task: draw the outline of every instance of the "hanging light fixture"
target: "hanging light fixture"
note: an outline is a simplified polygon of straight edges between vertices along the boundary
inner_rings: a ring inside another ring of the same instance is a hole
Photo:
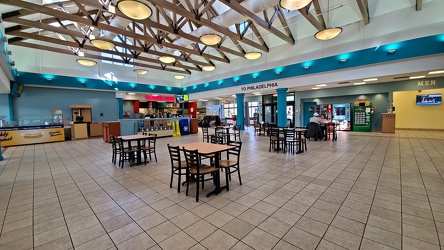
[[[91,44],[95,47],[104,50],[109,50],[114,48],[115,46],[115,44],[113,42],[103,39],[100,38],[90,39]]]
[[[206,34],[199,37],[200,40],[203,44],[213,46],[211,45],[215,45],[221,42],[222,38],[221,36],[217,34],[213,34],[209,33],[210,34]]]
[[[262,53],[257,51],[253,51],[253,48],[251,44],[251,51],[245,54],[244,55],[245,58],[249,60],[255,60],[261,57],[262,55]],[[251,40],[254,44],[253,30],[251,32],[252,38]]]
[[[80,64],[84,66],[88,66],[88,67],[96,65],[97,63],[96,61],[88,59],[77,59],[76,61]]]
[[[158,58],[162,63],[169,64],[173,63],[177,60],[174,57],[170,56],[162,56]]]
[[[176,79],[180,80],[185,78],[185,76],[180,74],[179,74],[172,76]]]
[[[342,28],[338,27],[331,27],[323,30],[319,31],[314,35],[318,40],[322,40],[324,41],[332,39],[339,35],[342,31]],[[329,0],[328,1],[327,18],[327,23],[329,23],[329,12],[330,14]]]
[[[141,75],[149,73],[148,72],[148,70],[139,68],[135,68],[134,70],[133,68],[133,72],[135,72],[137,74],[141,74]]]
[[[216,67],[213,65],[205,65],[207,66],[203,66],[202,69],[206,71],[211,71],[215,70]]]
[[[117,5],[117,7],[123,14],[132,19],[139,20],[143,20],[148,18],[152,16],[152,11],[150,7],[143,3],[137,1],[129,0],[121,0]]]
[[[295,10],[303,8],[308,5],[308,4],[312,2],[312,0],[280,0],[279,5],[283,8],[289,10]]]

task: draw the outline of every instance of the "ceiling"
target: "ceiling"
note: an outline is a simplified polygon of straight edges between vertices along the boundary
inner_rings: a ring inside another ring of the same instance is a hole
[[[279,66],[283,65],[372,46],[376,43],[389,42],[439,33],[443,30],[411,32],[411,29],[420,29],[428,25],[441,22],[442,16],[431,17],[431,11],[444,4],[439,0],[374,0],[315,0],[303,9],[291,11],[281,8],[277,0],[138,0],[151,8],[153,14],[149,19],[141,20],[129,19],[116,8],[118,1],[102,0],[75,0],[71,1],[55,0],[0,0],[3,27],[18,70],[26,72],[47,73],[94,78],[100,77],[106,72],[113,72],[121,80],[142,83],[181,87]],[[344,28],[344,32],[336,38],[327,42],[318,41],[313,36],[318,30],[335,26]],[[109,50],[95,48],[89,40],[99,37],[115,42],[116,48]],[[211,46],[204,45],[198,37],[208,33],[216,33],[222,37],[221,43]],[[74,63],[81,56],[97,61],[99,66],[83,67]],[[251,51],[259,51],[264,55],[256,61],[245,60],[244,55]],[[171,64],[160,63],[158,56],[172,55],[177,61]],[[135,75],[132,68],[144,68],[149,70],[148,75]],[[395,16],[398,21],[383,28],[377,28]],[[212,72],[202,71],[203,66],[216,65],[216,70]],[[171,77],[177,73],[187,76],[184,80],[176,80]],[[311,88],[311,84],[294,87],[294,90],[303,90]],[[392,81],[385,76],[378,81]],[[418,16],[411,18],[402,17],[407,14]],[[359,79],[351,76],[350,83]]]

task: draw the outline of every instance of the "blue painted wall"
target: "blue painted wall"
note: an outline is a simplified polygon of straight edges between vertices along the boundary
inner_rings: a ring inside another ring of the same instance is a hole
[[[77,104],[84,104],[93,105],[92,112],[92,122],[111,121],[115,121],[119,119],[118,102],[114,92],[93,91],[89,90],[87,91],[67,89],[58,89],[42,88],[25,86],[24,90],[21,97],[13,97],[13,110],[17,121],[21,116],[25,119],[32,119],[39,118],[42,113],[46,122],[51,119],[50,109],[62,109],[64,118],[72,119],[70,105]],[[103,116],[99,115],[103,112]]]
[[[6,120],[9,121],[10,121],[9,108],[9,104],[8,97],[9,99],[9,94],[0,94],[0,116],[7,116]]]

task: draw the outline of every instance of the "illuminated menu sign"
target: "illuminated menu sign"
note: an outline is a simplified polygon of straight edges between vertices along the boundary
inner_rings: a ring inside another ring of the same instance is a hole
[[[145,97],[147,101],[151,101],[164,102],[175,102],[175,96],[170,96],[154,95],[146,95]]]

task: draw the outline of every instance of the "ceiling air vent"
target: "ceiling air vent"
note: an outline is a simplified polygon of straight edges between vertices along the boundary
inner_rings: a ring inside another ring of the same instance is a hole
[[[395,77],[392,79],[397,80],[404,80],[409,79],[409,76],[398,76],[400,77]]]
[[[351,83],[349,82],[340,82],[336,84],[340,85],[345,84]]]

